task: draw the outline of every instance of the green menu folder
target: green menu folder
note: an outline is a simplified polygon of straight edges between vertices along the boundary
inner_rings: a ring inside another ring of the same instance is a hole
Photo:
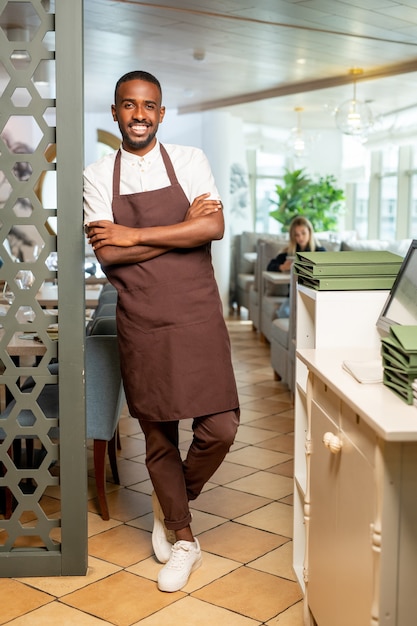
[[[336,252],[333,251],[329,252],[297,252],[294,267],[303,271],[303,273],[313,276],[358,276],[382,275],[386,274],[391,275],[397,275],[403,261],[402,257],[388,251],[350,251]]]
[[[392,325],[390,329],[391,333],[397,340],[401,345],[406,352],[411,353],[415,353],[417,357],[417,325]]]
[[[392,325],[390,328],[390,334],[386,337],[381,337],[382,350],[387,352],[392,355],[395,355],[398,360],[402,362],[408,367],[417,367],[417,326],[397,325]]]
[[[335,276],[309,277],[297,272],[299,283],[317,290],[329,291],[356,290],[373,290],[377,289],[390,290],[395,280],[396,275],[379,275],[366,276],[362,275],[350,276]]]

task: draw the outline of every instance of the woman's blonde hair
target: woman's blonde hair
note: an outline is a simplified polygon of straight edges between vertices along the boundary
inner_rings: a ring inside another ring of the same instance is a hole
[[[306,227],[309,231],[309,240],[308,245],[311,252],[315,251],[317,245],[314,233],[314,229],[310,221],[306,217],[302,216],[297,216],[292,219],[290,224],[289,231],[289,237],[290,239],[287,251],[289,255],[295,255],[296,250],[295,231],[296,228],[301,226]]]

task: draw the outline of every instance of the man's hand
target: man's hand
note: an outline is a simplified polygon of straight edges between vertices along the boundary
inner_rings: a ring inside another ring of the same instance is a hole
[[[210,193],[205,193],[195,198],[188,210],[184,219],[184,221],[214,213],[222,209],[222,204],[220,200],[214,199],[209,199]]]
[[[96,250],[104,246],[131,247],[137,245],[137,229],[119,225],[107,220],[98,220],[100,221],[90,222],[85,228],[88,240],[94,250]]]

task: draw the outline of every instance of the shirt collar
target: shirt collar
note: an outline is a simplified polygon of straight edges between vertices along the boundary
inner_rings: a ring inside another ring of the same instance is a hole
[[[156,140],[156,143],[152,150],[147,153],[143,157],[139,156],[127,151],[121,146],[120,147],[122,158],[134,163],[136,162],[145,163],[149,165],[159,156],[160,152],[160,144],[158,140]]]

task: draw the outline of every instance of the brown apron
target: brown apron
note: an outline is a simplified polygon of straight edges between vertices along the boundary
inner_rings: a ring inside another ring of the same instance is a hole
[[[166,421],[198,417],[232,410],[238,408],[238,398],[231,361],[230,344],[211,261],[211,245],[207,244],[195,248],[174,250],[146,262],[106,267],[106,274],[118,292],[117,323],[123,380],[130,414],[137,418],[155,421]],[[115,223],[136,228],[169,225],[182,222],[189,207],[189,202],[178,181],[168,154],[161,144],[161,152],[171,185],[158,190],[124,195],[120,195],[120,172],[121,152],[116,155],[113,178],[113,211]]]

